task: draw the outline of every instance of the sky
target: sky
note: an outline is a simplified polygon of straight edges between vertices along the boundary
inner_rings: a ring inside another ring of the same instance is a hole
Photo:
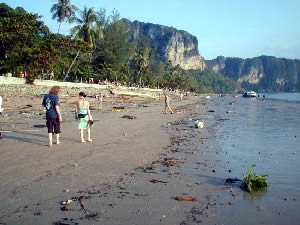
[[[252,58],[262,55],[274,56],[279,58],[300,59],[300,0],[71,0],[71,3],[81,9],[85,7],[94,7],[98,9],[102,8],[106,9],[108,15],[114,8],[118,11],[122,18],[126,18],[132,21],[136,20],[173,27],[179,30],[184,30],[197,37],[199,53],[206,59],[213,59],[218,56],[248,58]],[[42,16],[42,19],[52,32],[57,32],[58,24],[52,17],[50,9],[57,0],[1,0],[13,8],[20,6],[29,12],[36,13]],[[70,29],[74,24],[63,23],[61,29],[61,33],[68,34]]]

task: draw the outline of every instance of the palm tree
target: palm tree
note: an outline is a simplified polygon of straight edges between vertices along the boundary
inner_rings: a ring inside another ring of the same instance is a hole
[[[103,36],[103,32],[102,27],[98,25],[98,19],[97,14],[94,9],[95,8],[91,8],[87,9],[86,6],[83,11],[80,11],[80,17],[82,18],[75,18],[74,21],[78,23],[78,25],[72,28],[71,31],[71,35],[76,38],[78,38],[86,42],[90,48],[95,48],[96,46],[96,41],[102,38]]]
[[[73,21],[77,22],[79,24],[77,25],[71,29],[71,35],[76,38],[80,39],[87,43],[87,44],[91,49],[95,49],[97,40],[99,40],[103,38],[103,32],[102,27],[98,20],[98,15],[95,11],[94,8],[89,8],[88,10],[85,6],[84,10],[80,11],[79,10],[80,16],[80,18],[73,18]],[[80,50],[79,49],[69,68],[65,77],[65,79],[68,75],[80,52]]]
[[[62,22],[66,19],[69,23],[73,22],[73,19],[75,15],[75,13],[78,9],[78,8],[70,3],[70,0],[57,0],[58,2],[52,6],[51,10],[50,10],[52,14],[53,14],[52,19],[56,19],[57,17],[57,21],[59,22],[58,34],[59,33]]]

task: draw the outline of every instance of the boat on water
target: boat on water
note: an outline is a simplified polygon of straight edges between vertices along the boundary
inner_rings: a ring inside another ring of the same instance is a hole
[[[257,97],[257,93],[253,91],[248,91],[250,92],[245,92],[243,95],[243,97],[247,97],[252,98],[253,96],[253,98]]]

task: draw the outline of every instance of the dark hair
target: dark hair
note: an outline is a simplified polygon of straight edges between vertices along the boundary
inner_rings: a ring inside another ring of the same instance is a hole
[[[50,89],[49,94],[58,95],[58,94],[60,91],[60,87],[58,86],[54,86]]]
[[[79,96],[86,97],[86,94],[83,92],[81,92],[80,91]]]

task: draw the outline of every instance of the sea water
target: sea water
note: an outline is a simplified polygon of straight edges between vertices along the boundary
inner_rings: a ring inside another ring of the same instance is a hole
[[[266,191],[251,195],[245,192],[241,192],[238,186],[233,186],[233,192],[237,193],[239,197],[228,196],[223,204],[227,206],[219,210],[216,217],[218,222],[225,224],[300,224],[300,93],[280,93],[278,94],[266,94],[266,98],[234,98],[230,96],[216,98],[214,103],[216,112],[216,118],[223,118],[228,119],[221,123],[215,128],[216,138],[217,159],[223,162],[220,166],[218,176],[237,178],[241,178],[254,163],[256,166],[253,170],[254,173],[267,175],[267,182],[269,186]],[[225,202],[231,202],[229,207]]]
[[[273,93],[269,94],[265,94],[265,97],[266,95],[268,99],[279,100],[285,100],[291,102],[295,102],[299,101],[300,103],[300,93]],[[262,93],[261,96],[263,95]]]

